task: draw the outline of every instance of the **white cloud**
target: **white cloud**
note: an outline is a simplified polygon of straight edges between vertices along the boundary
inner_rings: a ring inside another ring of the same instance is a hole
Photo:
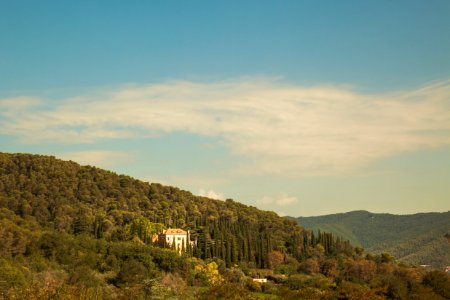
[[[110,167],[120,165],[124,165],[128,163],[133,160],[133,155],[129,153],[125,152],[121,152],[100,150],[89,150],[91,151],[86,151],[70,152],[62,153],[58,155],[61,159],[70,160],[74,161],[82,165],[93,165],[97,167],[109,168]]]
[[[201,196],[213,199],[224,200],[224,195],[220,193],[214,192],[216,191],[210,190],[201,189],[198,191],[198,195]]]
[[[138,176],[140,177],[135,177],[140,180],[151,184],[152,183],[157,183],[168,186],[176,186],[175,184],[171,183],[172,182],[166,180],[166,179],[155,176]]]
[[[11,99],[0,100],[0,134],[14,135],[23,143],[57,142],[62,143],[93,143],[102,139],[121,139],[141,137],[151,137],[176,132],[182,132],[219,138],[234,154],[242,157],[244,162],[237,171],[238,174],[264,174],[307,175],[340,174],[354,171],[378,159],[420,149],[450,145],[450,82],[446,81],[415,90],[380,94],[363,94],[348,88],[324,86],[308,87],[284,84],[271,79],[247,78],[242,80],[211,83],[199,83],[180,81],[146,85],[131,85],[114,90],[87,94],[59,101],[56,107],[50,109],[30,107],[46,103],[46,99],[21,98],[22,104],[12,105]]]
[[[295,203],[298,201],[297,197],[291,196],[285,193],[284,193],[279,195],[279,196],[275,198],[267,196],[265,196],[257,200],[256,203],[262,205],[266,205],[275,204],[278,206],[287,206]]]
[[[293,204],[297,202],[298,201],[296,197],[287,195],[288,194],[283,194],[278,198],[276,199],[275,203],[280,206],[285,206]]]
[[[21,97],[16,97],[12,98],[0,99],[0,108],[6,109],[10,111],[18,110],[37,106],[41,103],[40,99],[33,97],[27,97],[23,96]]]

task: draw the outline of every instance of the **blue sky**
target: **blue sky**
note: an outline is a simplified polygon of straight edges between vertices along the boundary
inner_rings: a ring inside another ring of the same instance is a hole
[[[42,153],[95,165],[146,180],[175,185],[198,194],[219,198],[231,198],[247,204],[293,216],[315,215],[361,209],[402,214],[423,211],[448,211],[450,207],[450,2],[442,1],[86,1],[0,1],[0,151]]]

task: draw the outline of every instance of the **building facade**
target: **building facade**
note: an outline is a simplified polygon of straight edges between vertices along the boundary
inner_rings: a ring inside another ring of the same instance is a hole
[[[191,232],[176,228],[175,229],[169,228],[158,235],[158,245],[162,247],[173,247],[177,252],[181,253],[187,251],[188,247],[188,243],[192,245],[190,238],[190,233]]]

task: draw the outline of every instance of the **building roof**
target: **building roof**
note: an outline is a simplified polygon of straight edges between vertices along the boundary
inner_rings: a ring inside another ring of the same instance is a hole
[[[166,230],[165,230],[164,234],[168,235],[169,234],[173,235],[176,234],[181,234],[186,235],[187,233],[188,232],[181,229],[175,228],[170,228]]]

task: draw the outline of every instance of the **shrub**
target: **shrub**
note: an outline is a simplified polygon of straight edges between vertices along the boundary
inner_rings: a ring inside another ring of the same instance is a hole
[[[423,284],[433,289],[434,292],[439,295],[447,299],[450,299],[450,276],[444,272],[439,270],[435,270],[426,274],[423,279]]]
[[[25,275],[20,268],[15,266],[6,259],[0,259],[0,291],[5,291],[11,288],[17,288],[24,287],[27,283]]]

